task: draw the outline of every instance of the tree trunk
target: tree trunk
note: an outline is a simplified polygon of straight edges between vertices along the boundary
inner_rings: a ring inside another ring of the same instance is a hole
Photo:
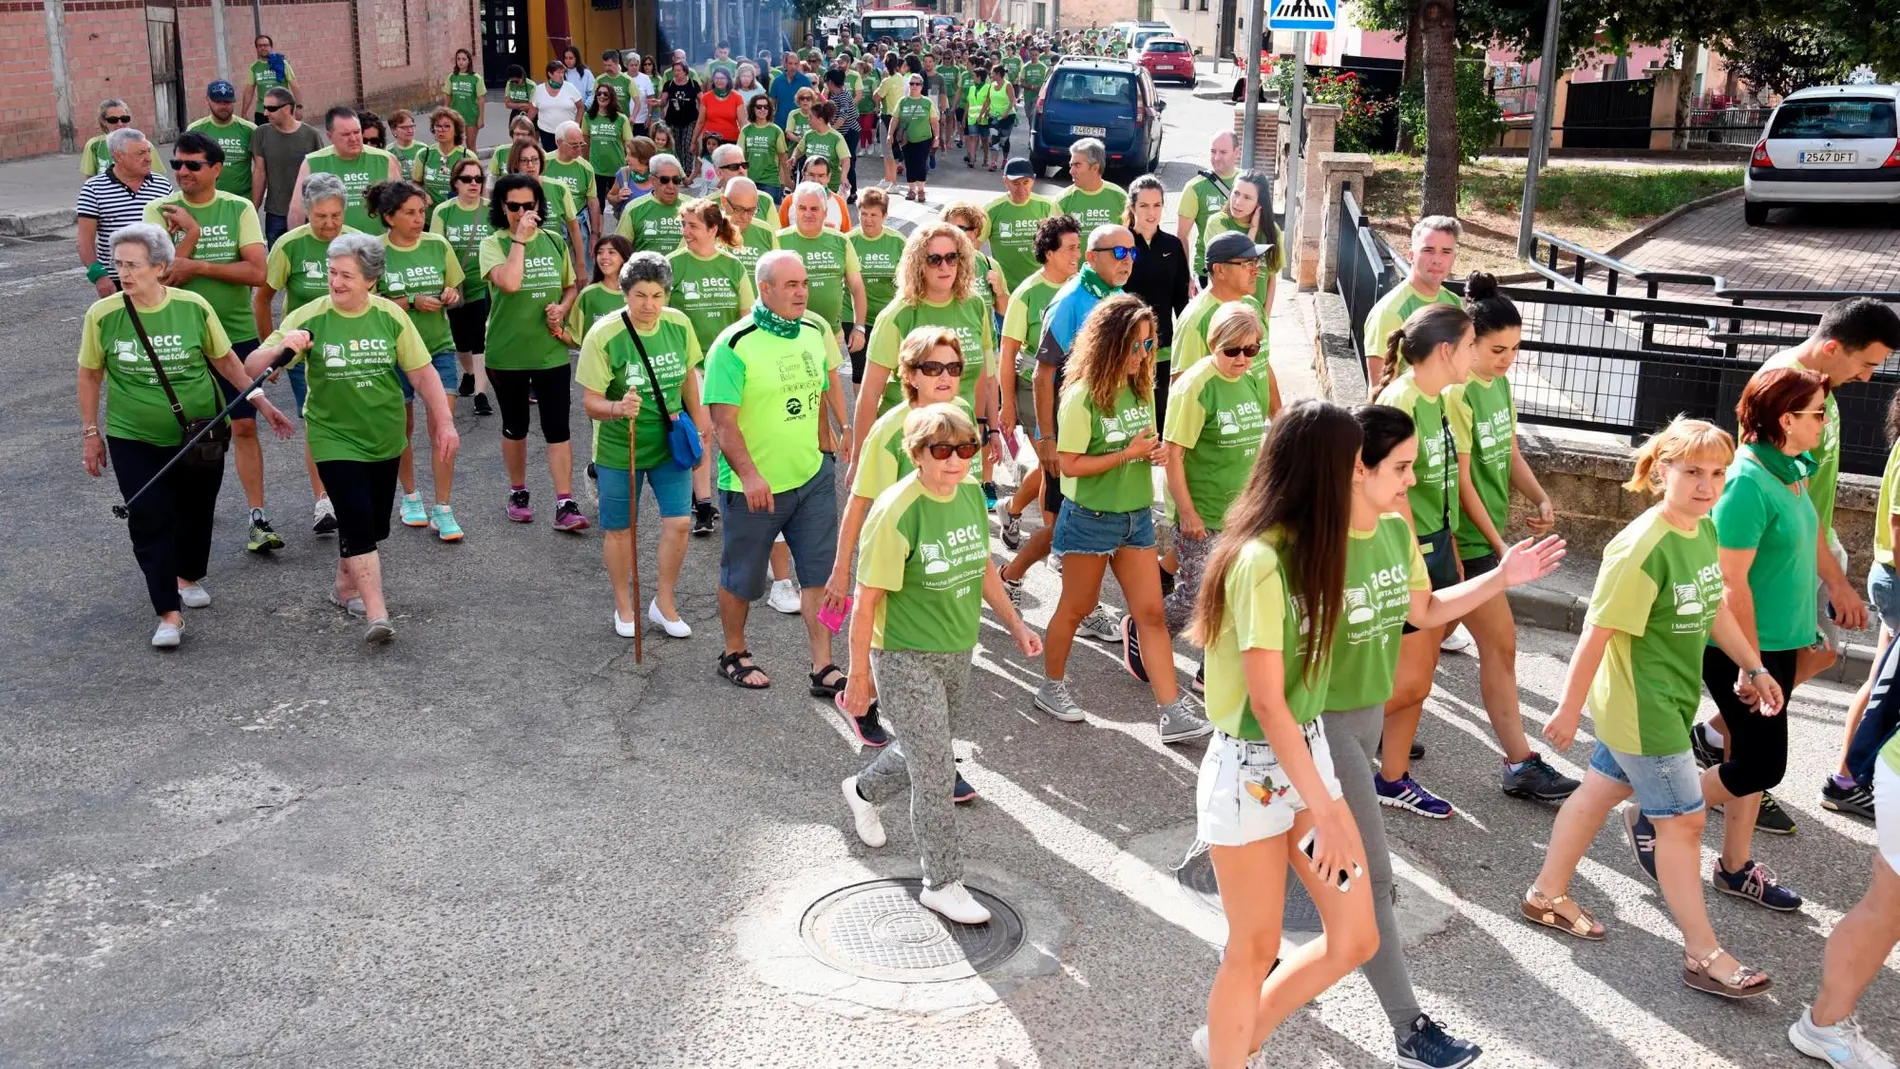
[[[1419,83],[1422,79],[1422,54],[1421,5],[1415,3],[1411,9],[1404,37],[1405,46],[1403,84]],[[1413,155],[1418,149],[1413,131],[1401,123],[1396,147],[1399,152]]]
[[[1455,20],[1452,0],[1426,0],[1421,6],[1421,25],[1426,123],[1427,132],[1422,180],[1421,213],[1427,215],[1456,215],[1460,151],[1457,133],[1457,107],[1455,81]]]
[[[1695,96],[1694,85],[1699,67],[1700,43],[1695,41],[1680,42],[1683,52],[1681,64],[1681,76],[1678,83],[1676,114],[1676,123],[1679,128],[1672,133],[1671,146],[1679,150],[1687,147],[1689,121]]]

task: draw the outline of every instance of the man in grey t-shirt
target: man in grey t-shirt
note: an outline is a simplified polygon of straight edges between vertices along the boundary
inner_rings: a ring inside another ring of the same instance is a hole
[[[276,86],[265,94],[263,109],[267,122],[253,130],[251,144],[253,158],[251,199],[264,214],[265,241],[269,247],[288,229],[287,215],[296,179],[306,155],[324,146],[322,135],[312,126],[302,123],[296,116],[296,102],[289,90]]]

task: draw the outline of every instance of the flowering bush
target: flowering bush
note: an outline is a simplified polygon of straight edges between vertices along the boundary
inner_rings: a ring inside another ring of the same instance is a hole
[[[1373,97],[1352,71],[1326,71],[1306,80],[1304,88],[1308,102],[1339,105],[1342,110],[1336,133],[1335,150],[1345,152],[1368,152],[1379,132],[1384,115],[1396,105],[1394,101]],[[1277,69],[1267,81],[1267,85],[1278,92],[1280,101],[1290,102],[1292,90],[1292,69],[1290,64]]]

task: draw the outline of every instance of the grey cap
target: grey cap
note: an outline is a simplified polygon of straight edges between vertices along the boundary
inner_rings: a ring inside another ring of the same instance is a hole
[[[1246,234],[1235,231],[1228,231],[1217,236],[1206,245],[1206,261],[1208,265],[1256,260],[1272,251],[1273,246],[1257,244]]]

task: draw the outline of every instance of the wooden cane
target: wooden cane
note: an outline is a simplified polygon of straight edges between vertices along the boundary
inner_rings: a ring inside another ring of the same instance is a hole
[[[638,604],[641,599],[638,558],[639,554],[639,543],[637,531],[638,497],[633,494],[637,455],[637,442],[634,425],[635,417],[628,417],[630,499],[629,526],[632,591],[634,607],[634,645],[636,664],[643,664],[643,622],[644,612]],[[630,382],[629,387],[630,392],[636,389]]]

